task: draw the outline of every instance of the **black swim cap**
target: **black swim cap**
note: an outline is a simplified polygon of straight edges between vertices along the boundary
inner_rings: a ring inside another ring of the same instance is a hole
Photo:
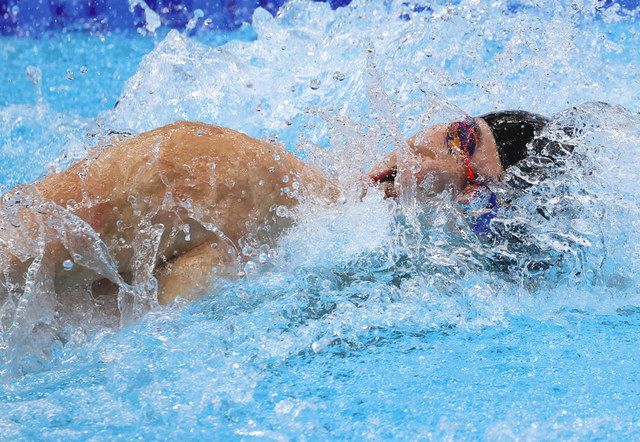
[[[501,111],[487,114],[480,117],[486,122],[491,129],[495,140],[502,167],[504,170],[526,158],[529,154],[528,150],[531,146],[531,142],[540,134],[545,126],[550,120],[544,116],[523,111]]]

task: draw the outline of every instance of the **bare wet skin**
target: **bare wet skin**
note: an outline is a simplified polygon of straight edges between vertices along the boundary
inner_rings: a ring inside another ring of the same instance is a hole
[[[319,171],[277,145],[257,140],[232,130],[200,123],[178,122],[123,141],[113,141],[92,151],[88,157],[61,173],[51,175],[33,185],[20,187],[3,196],[3,217],[0,244],[3,257],[2,295],[18,298],[25,288],[35,284],[50,292],[53,298],[74,288],[85,287],[97,301],[118,294],[119,310],[135,304],[133,317],[157,303],[169,304],[177,297],[195,299],[210,291],[212,273],[229,279],[242,275],[238,245],[242,242],[272,245],[291,223],[291,218],[279,214],[308,197],[326,205],[336,200],[340,189]],[[411,179],[421,182],[427,178],[435,193],[449,186],[460,189],[464,186],[464,171],[460,163],[446,151],[443,127],[438,126],[409,140],[407,154],[400,157],[397,151],[388,155],[368,174],[364,186],[376,185],[386,197],[397,197],[404,181]],[[475,159],[477,169],[495,177],[501,172],[490,131],[485,130],[485,140]]]
[[[18,292],[31,283],[51,280],[49,290],[59,294],[73,287],[90,286],[96,300],[115,293],[124,286],[138,287],[151,304],[156,297],[161,304],[171,303],[177,295],[192,300],[208,290],[213,267],[221,276],[234,277],[239,272],[236,246],[241,238],[251,237],[253,241],[272,242],[290,221],[277,215],[277,207],[291,208],[307,194],[330,196],[331,192],[323,175],[277,146],[256,140],[234,131],[198,123],[179,122],[95,151],[87,158],[62,173],[52,175],[33,185],[18,188],[3,197],[3,233],[0,246],[7,262],[3,262],[3,296]]]

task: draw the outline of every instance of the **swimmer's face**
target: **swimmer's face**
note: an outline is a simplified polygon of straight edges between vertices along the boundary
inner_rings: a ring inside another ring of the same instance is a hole
[[[411,188],[410,184],[413,180],[420,190],[419,195],[427,196],[431,194],[439,193],[450,187],[455,192],[462,190],[467,184],[467,169],[459,156],[451,153],[447,143],[448,125],[438,125],[430,128],[423,133],[419,133],[408,140],[406,148],[387,155],[367,176],[384,192],[387,197],[395,197],[404,189]],[[478,131],[477,146],[470,162],[473,171],[476,176],[481,176],[486,179],[497,179],[503,172],[494,138],[490,128],[485,121],[480,118],[475,118]]]
[[[443,125],[430,127],[426,132],[417,134],[407,141],[407,148],[405,152],[394,151],[377,164],[368,175],[384,193],[388,197],[395,197],[414,180],[418,187],[428,194],[438,193],[448,187],[458,190],[463,189],[465,182],[465,170],[463,165],[455,156],[451,155],[447,146],[447,126]]]

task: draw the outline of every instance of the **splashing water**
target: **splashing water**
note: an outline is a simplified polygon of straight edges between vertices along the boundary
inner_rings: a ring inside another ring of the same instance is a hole
[[[2,328],[2,438],[40,436],[54,438],[168,437],[370,439],[389,438],[541,439],[637,436],[638,358],[637,350],[640,193],[636,172],[640,147],[639,70],[627,68],[640,62],[638,31],[633,13],[622,14],[585,0],[541,8],[534,2],[484,4],[470,0],[452,4],[362,1],[332,12],[328,5],[294,0],[275,18],[259,8],[253,16],[254,41],[232,41],[218,48],[171,30],[143,60],[126,84],[115,108],[103,111],[94,121],[51,112],[42,102],[28,119],[17,105],[0,109],[2,149],[8,155],[25,143],[47,142],[38,153],[17,152],[16,161],[38,160],[30,174],[14,177],[10,168],[2,169],[4,184],[37,179],[51,162],[60,169],[82,155],[92,142],[73,143],[85,133],[140,132],[180,119],[199,120],[277,141],[327,172],[346,189],[344,201],[330,209],[307,202],[289,214],[297,221],[274,248],[261,245],[243,248],[246,278],[233,282],[217,279],[216,293],[181,308],[155,308],[135,325],[119,330],[107,306],[95,306],[86,293],[56,293],[35,265],[30,286],[16,301],[23,309],[4,303]],[[475,236],[457,205],[445,193],[421,204],[411,197],[396,204],[371,191],[361,201],[354,182],[387,150],[404,147],[404,140],[421,129],[464,113],[472,114],[517,107],[554,117],[547,137],[566,142],[567,133],[553,128],[573,127],[570,139],[576,150],[548,179],[539,182],[523,168],[513,168],[494,190],[507,204],[494,223],[503,234],[488,239]],[[533,184],[516,194],[507,184],[521,179]],[[95,262],[104,264],[108,259],[83,249]],[[63,213],[60,222],[74,221]]]

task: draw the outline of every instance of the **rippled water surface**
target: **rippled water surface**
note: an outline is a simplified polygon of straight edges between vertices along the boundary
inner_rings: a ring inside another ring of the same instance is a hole
[[[494,223],[501,234],[489,239],[473,235],[463,214],[445,193],[422,204],[410,196],[394,203],[371,191],[362,199],[347,190],[341,203],[329,208],[305,204],[291,214],[297,221],[274,248],[243,248],[247,276],[234,283],[218,279],[216,293],[190,304],[154,308],[136,323],[121,329],[82,293],[56,294],[57,307],[37,310],[38,292],[22,302],[36,318],[18,321],[15,307],[3,304],[0,343],[0,438],[5,439],[274,439],[628,439],[640,437],[639,277],[640,57],[637,14],[586,0],[545,5],[531,2],[360,2],[332,11],[326,3],[290,2],[276,18],[258,9],[251,25],[229,35],[186,36],[175,30],[154,36],[61,34],[38,40],[0,39],[0,80],[12,87],[0,89],[0,191],[64,168],[112,131],[136,134],[179,119],[203,120],[277,142],[331,174],[346,189],[383,154],[423,127],[466,113],[475,115],[497,109],[520,108],[553,116],[556,127],[575,127],[569,139],[576,151],[546,180],[539,182],[516,168],[494,189],[507,203]],[[506,183],[529,179],[533,185],[515,195]],[[550,137],[567,137],[563,131],[551,131]],[[46,322],[48,334],[32,325]]]

